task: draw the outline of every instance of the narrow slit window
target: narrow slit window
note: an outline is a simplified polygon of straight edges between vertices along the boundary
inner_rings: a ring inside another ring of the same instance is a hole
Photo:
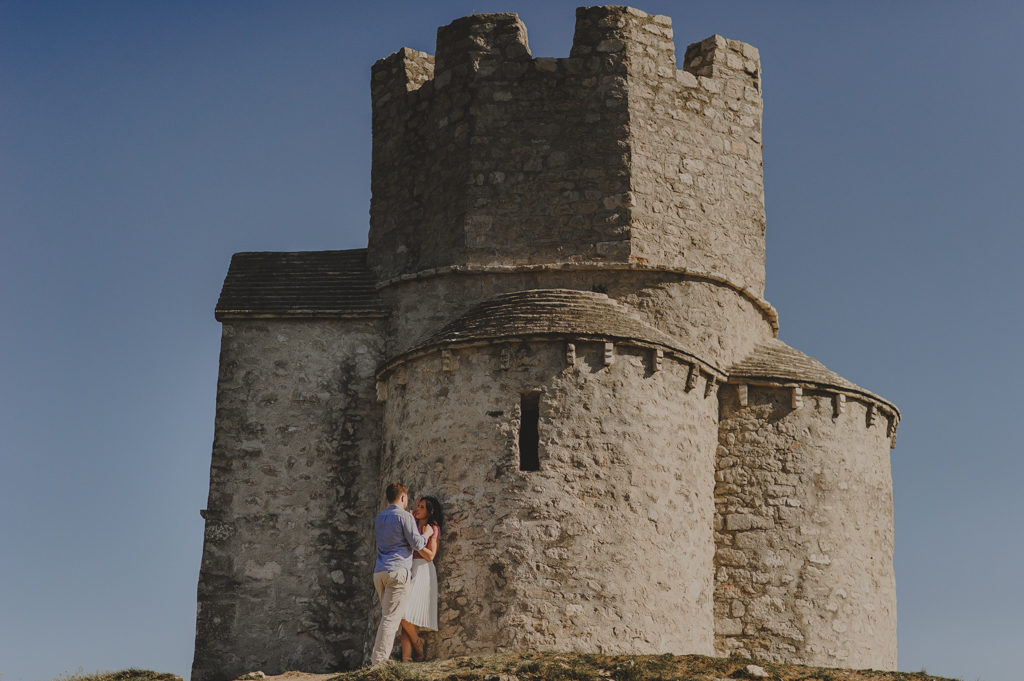
[[[539,471],[539,434],[538,430],[540,393],[523,393],[521,397],[521,420],[519,432],[519,465],[521,471]]]

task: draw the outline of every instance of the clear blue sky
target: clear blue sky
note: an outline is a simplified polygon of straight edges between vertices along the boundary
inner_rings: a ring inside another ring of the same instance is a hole
[[[3,681],[46,680],[62,672],[138,666],[188,675],[191,660],[196,589],[211,448],[219,335],[212,311],[231,253],[243,250],[307,250],[363,247],[368,227],[370,148],[369,68],[373,62],[404,45],[432,52],[436,27],[473,11],[518,11],[526,23],[535,57],[568,55],[576,3],[556,1],[386,2],[56,2],[0,0],[0,529],[0,671]],[[894,457],[900,668],[986,681],[1018,681],[1024,629],[1023,542],[1024,415],[1019,262],[1024,253],[1022,44],[1024,5],[1013,2],[758,2],[642,2],[638,7],[673,17],[678,50],[715,32],[759,46],[764,70],[769,299],[780,311],[783,339],[842,374],[898,403],[904,416]]]

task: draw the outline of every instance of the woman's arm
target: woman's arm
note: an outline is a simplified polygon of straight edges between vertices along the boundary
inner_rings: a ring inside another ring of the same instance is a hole
[[[438,547],[438,532],[435,530],[428,540],[426,547],[419,550],[419,553],[422,558],[428,561],[432,561],[436,555]]]

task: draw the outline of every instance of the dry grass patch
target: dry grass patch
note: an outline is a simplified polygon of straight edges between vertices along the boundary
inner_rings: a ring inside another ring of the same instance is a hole
[[[52,681],[184,681],[183,677],[172,674],[160,673],[149,670],[131,669],[126,669],[115,672],[105,671],[101,672],[83,673],[80,669],[78,672],[63,674]]]

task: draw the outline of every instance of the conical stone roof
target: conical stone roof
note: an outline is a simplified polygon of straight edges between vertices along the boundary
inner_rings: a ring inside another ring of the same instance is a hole
[[[838,389],[843,392],[856,393],[889,406],[898,413],[898,409],[889,401],[851,382],[829,369],[819,361],[795,349],[778,339],[771,339],[755,348],[747,357],[731,367],[728,372],[730,382],[740,382],[744,379],[759,380],[771,382],[786,382],[812,384],[826,388]]]
[[[618,341],[631,341],[657,346],[698,359],[693,351],[681,345],[679,340],[649,325],[628,307],[601,293],[568,289],[535,289],[503,294],[477,305],[416,345],[408,354],[416,353],[434,346],[479,341],[491,341],[516,337],[558,337]]]

